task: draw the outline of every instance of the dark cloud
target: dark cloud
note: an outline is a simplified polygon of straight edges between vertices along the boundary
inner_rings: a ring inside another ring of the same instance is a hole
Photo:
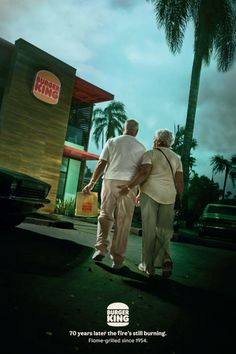
[[[207,77],[203,79],[200,87],[199,102],[199,106],[197,112],[195,127],[195,136],[198,136],[199,145],[204,148],[224,154],[236,153],[236,64],[232,69],[226,73],[213,73],[213,70],[205,76]],[[202,74],[205,75],[206,71]]]

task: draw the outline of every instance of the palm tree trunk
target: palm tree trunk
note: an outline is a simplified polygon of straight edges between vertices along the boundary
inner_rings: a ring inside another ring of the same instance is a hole
[[[201,51],[195,51],[194,59],[193,62],[191,78],[188,105],[187,115],[185,129],[183,147],[181,157],[182,159],[184,175],[185,191],[188,189],[189,175],[190,157],[190,153],[193,136],[194,125],[197,105],[198,96],[200,81],[201,70],[202,64],[202,56],[198,53]]]
[[[102,135],[102,150],[104,146],[104,130],[103,128]]]
[[[222,195],[222,199],[226,198],[225,197],[226,184],[230,168],[227,166],[226,165],[225,171],[225,175],[223,188]]]

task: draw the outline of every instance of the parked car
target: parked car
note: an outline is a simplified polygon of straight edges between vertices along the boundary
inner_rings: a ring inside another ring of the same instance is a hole
[[[51,187],[51,185],[45,182],[25,174],[14,171],[0,167],[0,228],[12,227],[17,225],[24,221],[25,217],[30,214],[47,204],[51,202],[47,197]]]
[[[222,204],[208,204],[204,209],[202,214],[199,220],[199,236],[209,235],[209,236],[213,235],[218,236],[231,236],[236,237],[236,206],[232,205]]]

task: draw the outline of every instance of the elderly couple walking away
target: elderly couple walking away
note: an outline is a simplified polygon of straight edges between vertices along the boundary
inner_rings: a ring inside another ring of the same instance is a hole
[[[177,193],[181,198],[183,190],[183,175],[182,164],[179,156],[170,149],[174,140],[172,132],[166,129],[160,129],[156,132],[153,142],[153,149],[147,151],[143,144],[136,139],[139,126],[138,122],[134,120],[127,120],[124,126],[123,135],[108,140],[103,149],[96,167],[89,183],[83,189],[83,193],[90,193],[100,176],[104,173],[101,194],[101,205],[97,228],[97,236],[93,261],[101,261],[109,251],[112,262],[112,268],[121,269],[124,265],[125,254],[135,205],[140,202],[142,222],[142,250],[141,261],[138,268],[150,277],[155,276],[155,267],[160,267],[164,278],[171,277],[173,264],[170,253],[170,241],[173,235],[174,205]],[[114,223],[114,232],[113,237],[109,246],[109,233]]]

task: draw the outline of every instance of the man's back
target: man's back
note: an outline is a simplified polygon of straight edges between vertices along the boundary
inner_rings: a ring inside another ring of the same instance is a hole
[[[143,144],[140,143],[134,136],[128,135],[123,135],[118,137],[109,139],[104,148],[99,159],[107,161],[107,166],[105,171],[104,178],[108,179],[125,180],[129,180],[136,174],[138,166],[140,165],[143,155],[146,150]]]

